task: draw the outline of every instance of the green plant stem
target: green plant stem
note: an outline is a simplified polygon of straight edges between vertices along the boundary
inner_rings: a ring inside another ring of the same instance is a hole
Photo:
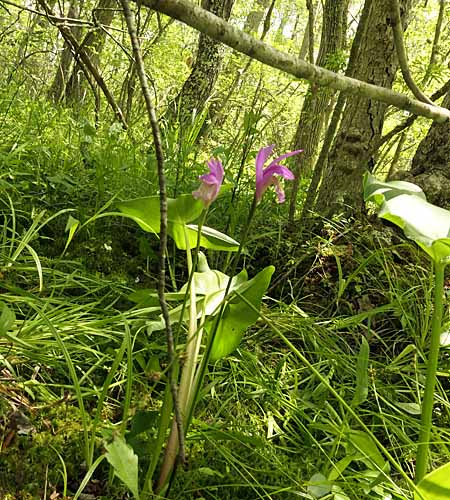
[[[420,482],[426,474],[427,470],[430,439],[432,423],[432,416],[437,369],[440,345],[440,337],[442,325],[443,307],[444,275],[445,263],[439,262],[435,264],[434,309],[432,323],[430,346],[427,364],[427,368],[425,386],[422,404],[421,425],[416,463],[416,472],[415,479],[416,483]]]
[[[236,271],[239,260],[241,255],[248,235],[252,220],[256,211],[257,203],[256,196],[254,196],[247,220],[242,232],[241,239],[237,253],[233,261],[231,272],[225,291],[223,300],[218,314],[216,315],[214,323],[208,338],[206,348],[193,385],[191,401],[186,413],[185,426],[186,431],[189,427],[195,407],[198,401],[200,391],[206,372],[214,341],[219,325],[221,319],[224,312],[233,277]]]
[[[186,302],[186,298],[188,294],[190,299],[189,306],[189,321],[188,332],[186,341],[184,365],[182,371],[178,394],[181,413],[185,422],[186,413],[196,362],[195,356],[197,325],[197,319],[196,298],[195,281],[193,277],[195,269],[193,265],[192,254],[189,245],[189,241],[187,233],[185,228],[186,254],[189,273],[188,290],[186,290],[184,305]],[[161,469],[157,490],[158,492],[163,488],[173,469],[176,457],[179,440],[176,423],[174,419],[168,440]],[[201,229],[199,226],[197,243],[198,245],[200,239]],[[180,324],[184,314],[182,310]]]

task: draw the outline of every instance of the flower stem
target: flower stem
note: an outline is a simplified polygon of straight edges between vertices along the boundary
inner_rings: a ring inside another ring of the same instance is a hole
[[[201,231],[207,216],[207,209],[204,210],[198,225],[196,248],[193,257],[191,250],[188,235],[185,227],[186,255],[189,275],[186,292],[182,308],[179,325],[179,328],[183,320],[188,295],[189,293],[189,319],[188,332],[186,342],[184,364],[182,371],[178,394],[180,408],[183,421],[183,428],[187,416],[194,374],[197,363],[198,349],[197,350],[198,338],[202,333],[197,328],[197,319],[196,296],[194,274],[196,270],[201,239]],[[174,468],[175,461],[180,440],[176,423],[174,419],[166,447],[157,487],[157,492],[160,492],[166,484]]]
[[[434,310],[432,320],[432,326],[430,346],[427,364],[426,380],[422,405],[421,426],[417,453],[415,482],[419,483],[427,473],[429,448],[432,423],[432,416],[437,367],[440,345],[440,339],[443,310],[443,299],[445,263],[439,262],[435,264]]]
[[[185,433],[190,425],[192,416],[199,398],[200,391],[207,369],[208,364],[212,349],[213,344],[226,304],[231,285],[232,279],[236,271],[241,254],[243,250],[257,205],[256,197],[254,197],[252,204],[250,208],[246,223],[242,231],[240,244],[236,255],[233,261],[229,279],[225,291],[223,300],[219,311],[215,318],[213,325],[208,338],[205,351],[194,381],[191,393],[191,399],[186,412],[185,425]]]

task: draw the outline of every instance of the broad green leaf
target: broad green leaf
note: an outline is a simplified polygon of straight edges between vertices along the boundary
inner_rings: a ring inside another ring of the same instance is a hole
[[[155,233],[159,233],[160,227],[160,201],[159,196],[151,196],[120,202],[117,205],[118,209],[126,216],[134,220],[145,231]],[[202,202],[193,198],[192,194],[183,194],[174,199],[168,198],[167,203],[168,214],[167,214],[169,234],[180,232],[180,226],[184,238],[184,232],[183,228],[186,223],[194,221],[201,215],[203,208]]]
[[[160,205],[159,196],[150,196],[121,202],[117,203],[117,207],[123,214],[136,222],[144,231],[158,234],[160,229]]]
[[[268,287],[275,268],[272,266],[268,266],[257,274],[255,277],[248,281],[243,283],[234,290],[235,295],[226,306],[215,336],[211,351],[210,360],[215,361],[226,356],[236,349],[239,344],[246,329],[253,324],[258,319],[262,298]],[[205,328],[210,331],[214,321],[209,321]],[[253,308],[242,299],[243,297],[252,304]]]
[[[1,312],[0,319],[0,335],[4,335],[11,329],[14,324],[16,318],[14,313],[4,302],[0,302],[0,308]]]
[[[191,194],[180,194],[176,199],[168,198],[167,202],[168,210],[168,222],[179,223],[188,223],[193,221],[200,216],[204,208],[203,203],[199,200],[195,199]]]
[[[385,465],[385,461],[377,447],[371,436],[365,432],[357,430],[350,430],[347,434],[348,443],[354,448],[357,453],[355,460],[361,460],[370,465],[370,461],[374,463],[382,470]]]
[[[416,242],[435,262],[439,262],[450,257],[450,212],[427,202],[422,190],[418,187],[411,183],[399,182],[380,182],[370,174],[366,174],[364,178],[364,196],[366,201],[374,201],[379,209],[378,216],[392,222],[402,228],[406,236]]]
[[[448,500],[450,497],[450,462],[427,474],[416,487],[422,496],[415,492],[414,500]]]
[[[402,181],[394,181],[384,182],[377,179],[369,173],[364,174],[364,198],[366,201],[371,200],[380,205],[386,201],[401,194],[415,195],[423,199],[426,199],[425,195],[420,187],[413,183]]]
[[[362,335],[360,348],[357,359],[356,374],[356,387],[354,397],[352,402],[352,406],[356,407],[362,403],[367,399],[368,393],[368,373],[369,351],[370,353],[369,345],[364,335],[363,337]]]
[[[323,474],[319,473],[315,473],[308,482],[307,490],[310,495],[316,498],[320,498],[330,493],[332,488],[332,484]]]
[[[131,447],[128,445],[122,437],[116,436],[112,442],[105,444],[105,447],[107,451],[106,456],[107,460],[113,468],[115,475],[117,475],[133,494],[136,499],[139,499],[138,476],[138,458]]]
[[[178,249],[185,250],[187,246],[192,249],[197,247],[198,226],[187,224],[199,218],[203,210],[203,203],[199,200],[194,199],[191,194],[183,194],[174,199],[169,198],[167,202],[168,212],[168,233],[174,240]],[[159,196],[150,196],[121,202],[117,204],[118,209],[126,216],[132,219],[145,231],[158,234],[160,229],[160,203]],[[202,227],[201,231],[200,246],[204,248],[215,250],[237,251],[239,243],[228,236],[208,227]]]
[[[200,272],[195,272],[193,279],[197,296],[198,295],[208,295],[225,289],[229,280],[229,276],[217,270],[212,270],[208,268],[206,271]],[[187,282],[180,290],[180,292],[186,293],[187,289]]]
[[[239,243],[230,237],[212,228],[206,226],[202,226],[201,231],[200,246],[207,249],[229,251],[237,251],[239,247]],[[189,224],[186,228],[190,249],[196,248],[198,231],[198,226]],[[180,249],[186,249],[186,237],[176,245]]]
[[[201,318],[203,311],[206,316],[216,315],[220,309],[219,307],[224,299],[226,287],[229,277],[219,271],[208,270],[202,273],[194,273],[195,284],[199,287],[196,290],[197,302],[197,319]],[[229,293],[236,289],[243,283],[247,283],[247,272],[244,270],[237,275],[233,277]],[[181,313],[184,305],[180,305],[170,310],[169,315],[171,323],[178,323],[181,319]],[[165,324],[161,314],[159,320],[153,321],[148,324],[148,334],[165,328]],[[183,315],[183,321],[187,322],[189,319],[189,307],[190,301],[188,298]],[[182,287],[181,292],[186,292],[187,286],[186,284]],[[176,295],[181,295],[182,300],[184,297],[184,293]]]

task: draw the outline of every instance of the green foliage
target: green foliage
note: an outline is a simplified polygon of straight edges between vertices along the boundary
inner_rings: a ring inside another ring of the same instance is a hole
[[[428,500],[444,500],[448,498],[450,494],[450,479],[449,475],[450,467],[450,463],[448,463],[426,475],[418,484],[418,490],[422,496]],[[419,500],[420,496],[416,492],[415,496],[415,500]]]
[[[407,237],[415,241],[436,263],[441,262],[450,256],[450,212],[427,202],[424,194],[420,188],[414,184],[400,181],[381,182],[371,175],[366,173],[364,180],[364,196],[366,201],[375,201],[379,209],[378,216],[391,222],[401,227]]]
[[[104,445],[107,451],[106,458],[113,468],[115,473],[127,486],[133,494],[136,499],[139,500],[138,473],[138,458],[131,447],[126,443],[124,439],[118,436],[115,436],[112,442]]]
[[[195,249],[197,245],[198,226],[188,223],[193,221],[199,217],[203,211],[202,201],[194,199],[191,194],[179,195],[176,199],[167,199],[167,208],[168,232],[180,250]],[[117,206],[124,215],[132,219],[145,231],[158,234],[160,230],[160,216],[159,195],[121,202]],[[212,228],[201,226],[200,246],[212,250],[218,250],[237,251],[240,244],[228,236]]]

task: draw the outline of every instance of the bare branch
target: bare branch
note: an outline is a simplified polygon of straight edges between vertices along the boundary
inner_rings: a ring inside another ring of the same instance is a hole
[[[376,146],[376,149],[380,148],[384,144],[390,140],[393,136],[403,131],[413,124],[417,118],[417,115],[411,115],[405,120],[383,136],[382,136],[380,140]],[[431,96],[431,100],[434,101],[444,96],[450,89],[450,80],[439,89]]]
[[[428,65],[421,83],[423,87],[429,80],[433,70],[433,66],[436,64],[439,46],[439,42],[441,34],[444,15],[446,0],[440,0],[439,3],[440,3],[438,17],[436,24],[435,31],[432,48]]]
[[[82,67],[84,66],[92,75],[98,85],[101,89],[111,107],[124,128],[127,128],[127,124],[124,118],[121,110],[117,104],[113,96],[110,92],[103,78],[94,64],[86,53],[82,46],[78,43],[71,30],[64,22],[60,22],[56,16],[55,16],[45,0],[37,0],[40,6],[43,8],[47,15],[48,20],[57,27],[64,39],[72,49],[74,53],[74,57],[82,62]]]

